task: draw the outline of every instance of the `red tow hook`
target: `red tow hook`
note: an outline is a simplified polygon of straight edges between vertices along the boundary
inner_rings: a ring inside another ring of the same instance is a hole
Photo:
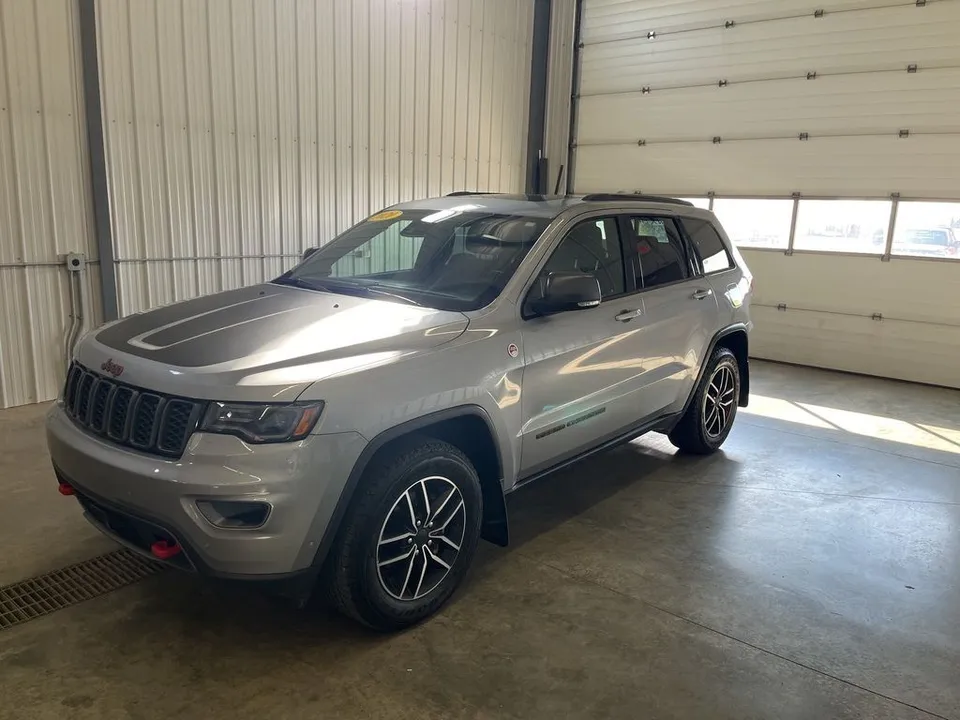
[[[60,483],[58,487],[58,491],[61,495],[66,496],[71,496],[75,495],[75,489],[70,485],[66,483]]]
[[[169,542],[165,540],[161,540],[154,542],[151,546],[151,551],[152,555],[159,559],[164,560],[170,559],[181,552],[181,547],[175,542]]]

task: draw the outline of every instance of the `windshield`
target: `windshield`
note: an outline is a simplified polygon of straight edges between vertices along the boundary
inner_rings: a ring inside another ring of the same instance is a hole
[[[550,221],[546,218],[498,214],[480,210],[477,205],[466,205],[443,210],[388,210],[372,216],[325,245],[275,282],[321,291],[366,296],[446,310],[474,310],[485,306],[497,297]]]

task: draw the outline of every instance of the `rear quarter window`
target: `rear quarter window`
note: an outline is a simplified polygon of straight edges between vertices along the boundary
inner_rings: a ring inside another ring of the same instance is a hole
[[[704,274],[720,272],[734,267],[733,261],[718,233],[710,222],[695,218],[682,218],[682,223],[701,259]]]

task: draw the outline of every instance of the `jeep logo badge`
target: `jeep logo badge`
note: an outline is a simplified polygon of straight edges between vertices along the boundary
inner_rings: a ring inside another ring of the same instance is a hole
[[[104,362],[101,366],[102,371],[111,375],[116,378],[120,376],[124,371],[124,366],[117,364],[110,358]]]

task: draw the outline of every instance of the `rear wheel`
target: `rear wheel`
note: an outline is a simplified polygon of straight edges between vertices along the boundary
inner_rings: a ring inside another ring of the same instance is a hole
[[[686,412],[669,436],[670,441],[682,451],[697,454],[709,454],[715,452],[725,441],[732,427],[736,415],[740,390],[739,366],[735,355],[728,348],[720,347],[715,350],[708,363],[707,369]]]
[[[456,447],[438,440],[423,438],[398,446],[374,461],[364,474],[358,494],[344,522],[344,526],[328,564],[328,590],[334,605],[342,612],[378,630],[396,630],[417,623],[437,611],[449,599],[467,572],[479,540],[482,511],[482,496],[478,475],[467,457]]]

